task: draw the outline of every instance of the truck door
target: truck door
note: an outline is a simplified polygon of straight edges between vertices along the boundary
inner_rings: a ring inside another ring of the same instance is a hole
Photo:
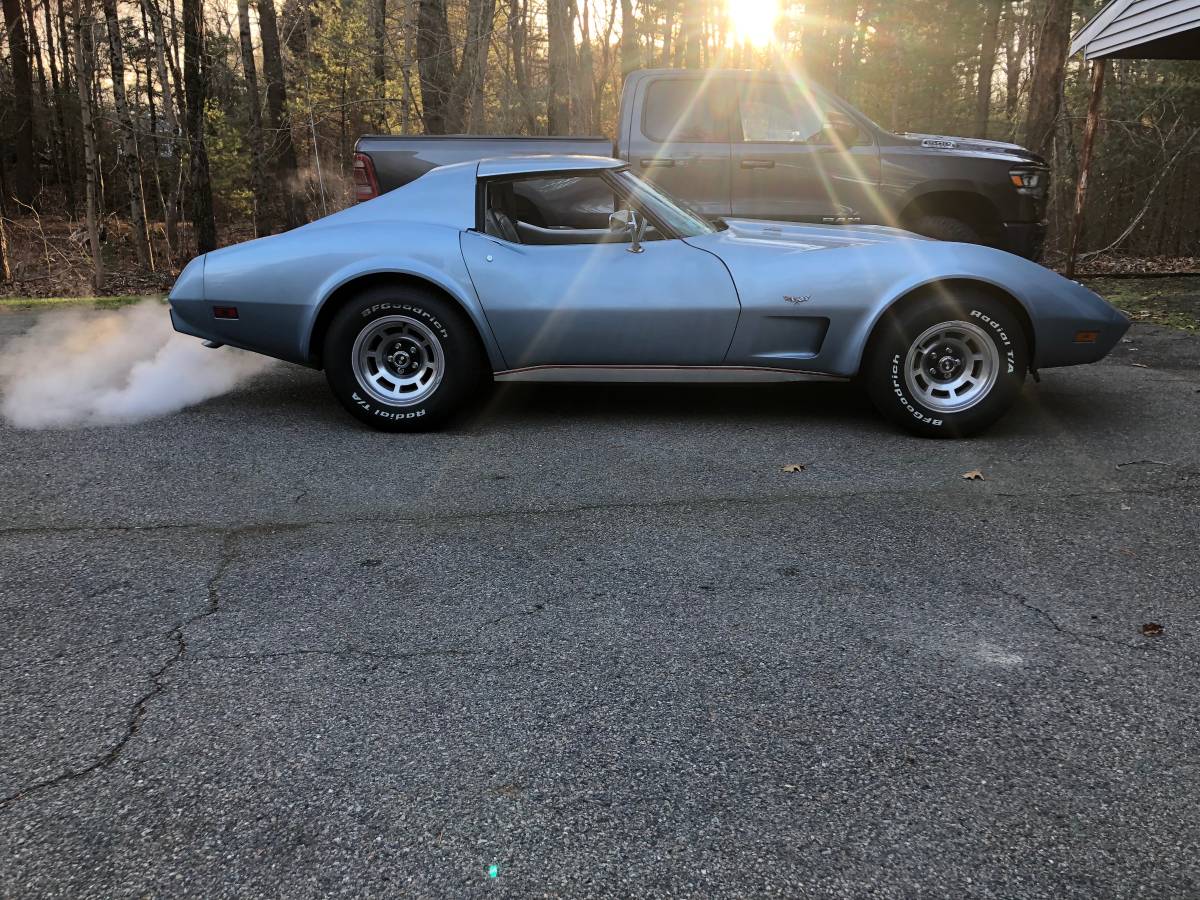
[[[869,133],[831,99],[798,83],[754,78],[738,85],[738,113],[731,150],[731,203],[734,216],[807,222],[820,222],[856,214],[866,223],[883,222],[876,193],[880,178],[879,151]]]
[[[730,214],[730,125],[736,105],[731,82],[722,78],[704,79],[684,74],[679,77],[671,76],[656,77],[648,81],[640,106],[640,113],[631,124],[628,157],[633,171],[704,215],[717,216]]]

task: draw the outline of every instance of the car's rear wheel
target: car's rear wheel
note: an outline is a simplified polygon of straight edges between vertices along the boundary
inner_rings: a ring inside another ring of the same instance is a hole
[[[440,427],[469,406],[486,384],[486,360],[471,322],[456,305],[433,292],[409,286],[385,286],[372,287],[348,301],[333,319],[325,339],[323,358],[327,380],[335,396],[352,415],[375,428],[390,431],[419,431]]]
[[[917,434],[936,437],[960,437],[978,433],[994,423],[1009,409],[1021,389],[1028,366],[1028,350],[1022,325],[1005,304],[993,298],[964,296],[960,298],[929,298],[910,303],[881,321],[868,347],[860,376],[874,404],[887,418]]]

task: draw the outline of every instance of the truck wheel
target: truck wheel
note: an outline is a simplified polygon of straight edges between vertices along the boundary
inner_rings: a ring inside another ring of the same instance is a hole
[[[915,233],[939,240],[945,241],[980,244],[985,243],[984,239],[975,228],[962,220],[948,216],[932,215],[924,215],[913,221],[909,229]]]
[[[860,378],[875,406],[890,420],[917,434],[932,437],[965,437],[982,431],[999,419],[1010,407],[1020,392],[1028,365],[1028,353],[1022,325],[1002,303],[989,297],[965,297],[953,299],[932,298],[908,306],[897,314],[881,320],[865,354]]]
[[[441,427],[483,393],[487,371],[484,354],[473,326],[465,314],[451,302],[431,292],[416,288],[384,285],[366,290],[349,301],[336,315],[325,338],[323,359],[327,380],[335,396],[352,415],[375,428],[387,431],[422,431]]]

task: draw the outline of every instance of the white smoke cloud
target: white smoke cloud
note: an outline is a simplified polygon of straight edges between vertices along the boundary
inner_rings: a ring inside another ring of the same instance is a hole
[[[0,347],[0,414],[17,428],[36,429],[130,423],[165,415],[224,393],[273,364],[271,359],[231,348],[205,349],[199,340],[173,331],[167,308],[159,301],[147,300],[132,306],[109,311],[76,309],[43,313],[31,329]]]

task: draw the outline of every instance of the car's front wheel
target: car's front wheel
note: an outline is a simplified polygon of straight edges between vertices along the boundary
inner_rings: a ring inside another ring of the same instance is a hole
[[[337,399],[355,417],[377,429],[391,431],[419,431],[440,427],[468,406],[484,387],[486,370],[482,349],[469,319],[456,305],[435,293],[410,287],[380,286],[366,290],[346,303],[335,317],[325,338],[323,360],[328,383]]]
[[[880,322],[867,350],[860,376],[875,406],[889,419],[922,436],[960,437],[978,433],[994,423],[1009,409],[1020,391],[1028,366],[1028,349],[1021,324],[1004,304],[990,297],[965,297],[961,299],[928,299],[911,303]]]

